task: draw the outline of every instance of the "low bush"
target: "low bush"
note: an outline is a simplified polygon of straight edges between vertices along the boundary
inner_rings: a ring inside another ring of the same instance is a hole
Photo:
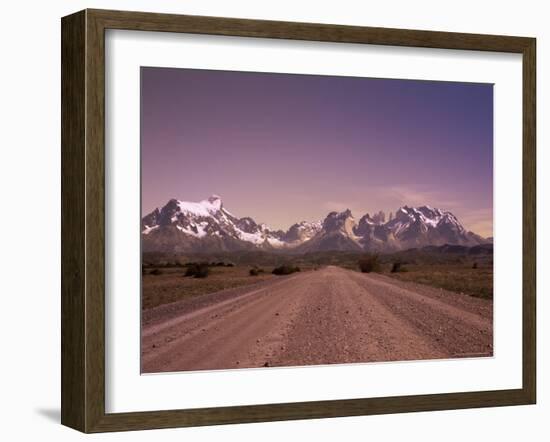
[[[188,277],[190,276],[194,276],[198,267],[196,264],[192,264],[194,265],[186,265],[186,270],[184,274],[184,276]]]
[[[406,267],[405,268],[401,262],[394,262],[391,269],[391,273],[395,273],[406,272],[409,270]]]
[[[261,273],[264,273],[264,269],[256,266],[252,267],[249,272],[250,276],[257,276]]]
[[[297,266],[287,265],[283,265],[273,269],[272,274],[277,275],[288,275],[296,272],[300,272],[302,270]]]
[[[476,262],[474,262],[472,266],[472,269],[477,269],[478,267],[478,263]]]
[[[379,256],[376,254],[366,256],[359,260],[359,267],[362,273],[380,272],[380,267]]]
[[[161,269],[156,268],[152,270],[151,270],[149,274],[152,275],[160,275],[164,273]]]
[[[210,272],[210,270],[208,266],[206,265],[201,265],[199,266],[198,266],[197,270],[194,276],[196,278],[205,278],[209,276]]]
[[[187,268],[184,276],[188,277],[203,278],[207,278],[210,273],[210,269],[208,263],[188,263],[186,266]]]

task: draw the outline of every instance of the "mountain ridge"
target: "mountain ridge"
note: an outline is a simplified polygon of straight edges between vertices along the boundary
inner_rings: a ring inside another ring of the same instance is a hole
[[[450,245],[471,246],[489,243],[492,239],[486,239],[464,228],[455,215],[448,211],[426,205],[417,207],[402,206],[387,218],[382,210],[372,216],[367,213],[357,220],[349,209],[339,212],[331,212],[322,220],[313,222],[303,221],[293,224],[287,231],[270,229],[266,224],[259,224],[250,216],[240,218],[227,211],[219,195],[213,195],[199,202],[190,202],[171,199],[161,208],[157,208],[142,218],[141,226],[143,251],[148,252],[156,251],[180,253],[196,252],[205,253],[211,252],[253,250],[269,250],[293,253],[307,253],[321,251],[347,251],[392,252],[416,247]]]

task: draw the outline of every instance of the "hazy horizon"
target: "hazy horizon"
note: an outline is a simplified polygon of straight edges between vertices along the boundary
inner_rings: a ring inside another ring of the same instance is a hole
[[[275,229],[286,229],[296,222],[322,220],[329,212],[350,209],[356,218],[383,210],[387,216],[402,206],[430,206],[453,212],[467,229],[484,236],[492,236],[493,182],[493,86],[488,84],[375,79],[365,78],[152,68],[142,68],[141,146],[142,150],[142,216],[161,206],[172,198],[188,201],[201,201],[213,194],[220,195],[226,208],[238,217],[248,216]]]

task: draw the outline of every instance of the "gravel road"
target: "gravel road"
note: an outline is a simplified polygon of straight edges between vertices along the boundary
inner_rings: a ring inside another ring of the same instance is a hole
[[[394,280],[382,275],[361,273],[330,266],[323,269],[277,278],[261,284],[203,296],[146,311],[142,318],[142,373],[212,369],[228,369],[270,366],[292,366],[362,362],[493,356],[492,302],[438,289]]]

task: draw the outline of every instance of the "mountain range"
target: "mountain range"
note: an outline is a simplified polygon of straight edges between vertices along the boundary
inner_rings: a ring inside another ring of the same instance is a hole
[[[143,252],[212,253],[226,251],[260,250],[296,253],[306,253],[324,251],[349,251],[388,252],[428,246],[451,245],[471,246],[493,242],[465,229],[451,212],[427,206],[415,207],[403,206],[388,217],[381,211],[373,215],[365,214],[357,221],[349,209],[342,212],[331,212],[322,220],[314,222],[302,221],[292,225],[287,231],[270,229],[267,225],[258,223],[250,217],[237,217],[225,208],[220,197],[215,195],[199,202],[189,202],[172,199],[161,208],[157,208],[141,219],[142,246]]]

